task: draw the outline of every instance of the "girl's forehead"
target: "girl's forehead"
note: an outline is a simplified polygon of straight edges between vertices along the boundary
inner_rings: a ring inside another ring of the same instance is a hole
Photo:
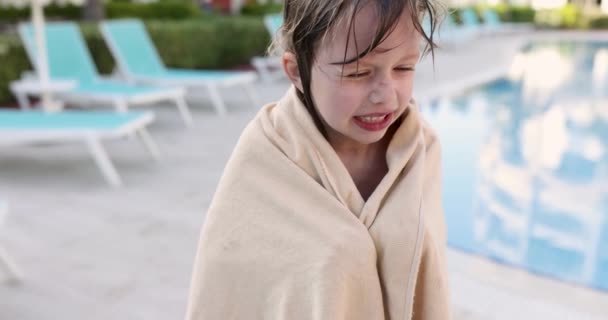
[[[340,18],[339,16],[332,28],[328,32],[328,37],[332,42],[341,40],[345,42],[348,37],[351,40],[367,40],[371,41],[375,35],[381,23],[381,18],[375,7],[368,3],[368,4],[359,9],[354,15],[349,12],[345,12]]]
[[[351,23],[350,17],[341,18],[326,34],[321,40],[317,49],[320,55],[338,56],[343,58],[346,51],[347,58],[358,54],[367,49],[373,42],[380,24],[380,18],[373,6],[366,6],[357,13]],[[417,42],[416,31],[410,15],[405,11],[384,37],[384,42],[379,45],[379,51],[385,51],[404,44]]]

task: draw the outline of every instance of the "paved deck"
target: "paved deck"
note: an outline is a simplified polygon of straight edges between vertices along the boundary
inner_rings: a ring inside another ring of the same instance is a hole
[[[4,228],[0,229],[0,244],[11,252],[26,274],[25,282],[18,286],[0,283],[0,319],[16,320],[65,319],[126,319],[130,320],[183,319],[193,259],[204,214],[226,161],[242,129],[260,106],[251,107],[237,91],[228,95],[229,116],[217,117],[207,103],[192,104],[195,128],[184,130],[178,115],[172,106],[156,106],[159,121],[150,129],[164,155],[160,162],[153,162],[136,140],[114,141],[107,144],[108,150],[124,180],[125,187],[113,190],[106,185],[84,146],[79,144],[56,146],[14,147],[0,149],[0,194],[11,201],[11,209]],[[535,277],[521,271],[514,271],[477,258],[450,251],[450,262],[455,320],[497,319],[593,319],[608,315],[607,295]],[[492,76],[506,66],[523,37],[484,38],[465,45],[449,47],[437,53],[434,74],[429,58],[419,66],[415,91],[421,96],[430,95],[435,90],[451,91],[454,84],[472,83]],[[288,86],[286,82],[256,85],[263,101],[277,100]]]

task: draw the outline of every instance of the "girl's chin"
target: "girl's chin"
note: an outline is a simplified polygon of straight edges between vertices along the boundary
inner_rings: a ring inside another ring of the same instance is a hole
[[[366,145],[373,144],[379,142],[386,136],[387,130],[388,129],[383,129],[385,130],[370,132],[365,132],[361,134],[357,134],[356,137],[353,137],[356,141],[362,144]]]

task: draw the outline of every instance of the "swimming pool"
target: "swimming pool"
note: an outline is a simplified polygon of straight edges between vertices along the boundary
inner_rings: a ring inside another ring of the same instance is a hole
[[[420,107],[441,138],[443,150],[444,207],[448,228],[448,241],[450,246],[543,275],[594,288],[608,291],[608,42],[552,42],[533,43],[516,55],[508,76],[449,99],[442,99]]]

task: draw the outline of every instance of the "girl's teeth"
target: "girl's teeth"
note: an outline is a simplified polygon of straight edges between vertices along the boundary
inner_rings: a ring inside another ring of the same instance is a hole
[[[383,121],[383,119],[386,117],[384,116],[367,116],[363,117],[359,117],[360,120],[364,122],[373,123],[377,123]]]

